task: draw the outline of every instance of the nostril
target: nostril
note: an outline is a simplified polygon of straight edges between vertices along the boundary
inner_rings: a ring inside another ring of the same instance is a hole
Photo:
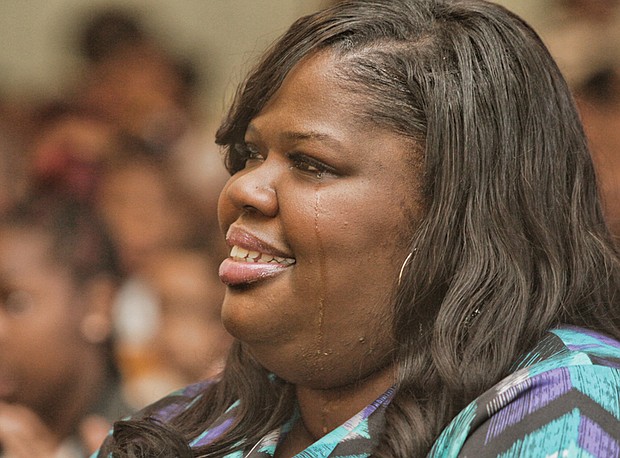
[[[245,205],[241,208],[243,208],[244,213],[250,214],[252,213],[256,213],[257,211],[256,207],[255,207],[251,205]]]

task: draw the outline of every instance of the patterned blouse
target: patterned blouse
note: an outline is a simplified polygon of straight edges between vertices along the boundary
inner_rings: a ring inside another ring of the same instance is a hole
[[[452,420],[439,437],[429,454],[429,458],[472,457],[559,457],[620,457],[620,343],[603,335],[573,327],[562,327],[548,333],[534,350],[519,360],[513,373],[472,402]],[[298,454],[294,458],[366,458],[372,454],[384,425],[384,412],[394,393],[392,388],[346,422]],[[288,422],[265,436],[256,444],[249,444],[245,450],[227,455],[227,458],[273,458],[278,442],[287,434],[298,417],[296,413]],[[204,387],[204,383],[185,388],[158,403],[161,407],[154,416],[164,422],[192,404]],[[237,404],[233,404],[222,417],[191,442],[190,446],[201,446],[217,438],[234,420]]]

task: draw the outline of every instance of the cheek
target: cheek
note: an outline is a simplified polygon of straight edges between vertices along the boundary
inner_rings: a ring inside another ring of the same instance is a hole
[[[395,287],[401,263],[406,256],[408,237],[401,228],[405,227],[406,217],[400,206],[359,191],[346,192],[346,200],[342,194],[320,194],[316,202],[308,201],[303,205],[298,204],[297,208],[306,208],[305,214],[293,219],[289,218],[286,232],[296,239],[291,241],[299,260],[299,268],[296,272],[297,293],[306,299],[306,321],[315,323],[322,318],[324,337],[348,345],[377,336],[382,340],[389,331],[391,294]]]
[[[296,218],[286,218],[287,225],[286,232],[291,238],[291,244],[295,246],[296,255],[307,257],[313,269],[327,271],[322,274],[328,279],[342,283],[358,282],[367,283],[370,278],[388,278],[397,276],[399,265],[406,256],[409,235],[404,233],[403,228],[409,225],[403,207],[390,200],[376,197],[387,191],[368,192],[363,189],[337,193],[319,193],[303,201],[293,201],[290,206],[298,212]],[[380,286],[389,289],[391,285],[382,281]],[[282,206],[282,212],[286,211],[287,207]]]
[[[227,290],[222,311],[223,322],[231,334],[251,345],[252,351],[262,364],[289,381],[298,381],[311,378],[319,385],[327,372],[333,373],[334,379],[324,383],[337,383],[369,373],[381,366],[392,349],[390,299],[404,255],[400,254],[408,242],[402,231],[406,221],[403,207],[395,203],[393,190],[356,180],[354,184],[333,184],[328,187],[306,187],[301,190],[288,185],[286,181],[279,182],[279,214],[275,223],[296,257],[297,263],[290,273],[263,284],[241,291]],[[230,223],[226,197],[220,197],[220,223]]]

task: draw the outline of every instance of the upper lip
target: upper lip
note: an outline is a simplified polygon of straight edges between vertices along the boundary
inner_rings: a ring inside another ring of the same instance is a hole
[[[238,226],[232,226],[227,230],[226,241],[229,246],[238,246],[247,250],[256,251],[264,254],[286,258],[294,258],[291,254],[281,249],[277,248],[265,240],[266,237],[262,237],[254,234]]]

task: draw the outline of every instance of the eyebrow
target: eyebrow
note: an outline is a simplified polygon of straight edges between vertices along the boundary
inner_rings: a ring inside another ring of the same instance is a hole
[[[322,133],[314,131],[302,132],[286,131],[281,134],[281,138],[282,137],[288,140],[320,140],[335,141],[335,139],[327,134]]]
[[[314,140],[323,142],[333,147],[338,148],[342,148],[342,143],[337,139],[331,135],[318,131],[310,130],[308,131],[285,131],[279,134],[279,137],[283,140],[289,141]],[[260,134],[258,130],[253,124],[249,124],[246,131],[250,132]]]

